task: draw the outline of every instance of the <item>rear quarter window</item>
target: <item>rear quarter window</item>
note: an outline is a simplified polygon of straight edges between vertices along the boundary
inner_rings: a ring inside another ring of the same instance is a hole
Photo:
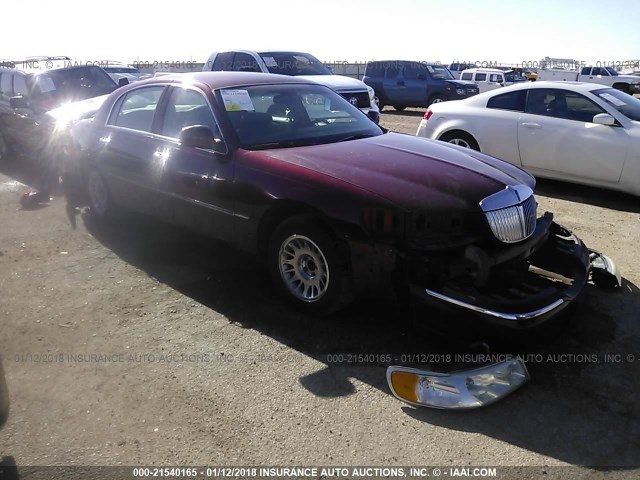
[[[473,74],[471,73],[463,73],[461,77],[461,80],[466,80],[471,81],[473,77]]]
[[[519,90],[517,91],[497,95],[489,99],[487,103],[487,108],[505,110],[524,112],[526,100],[526,90]]]

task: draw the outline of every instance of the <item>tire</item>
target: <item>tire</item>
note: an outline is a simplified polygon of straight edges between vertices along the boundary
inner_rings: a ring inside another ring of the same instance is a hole
[[[92,215],[98,218],[106,218],[112,214],[113,208],[109,191],[102,175],[96,169],[90,169],[85,178],[85,183],[87,198],[90,209]]]
[[[397,111],[404,111],[406,108],[406,106],[404,106],[394,105],[393,108]]]
[[[429,106],[434,103],[438,103],[443,102],[448,100],[449,99],[445,96],[441,94],[434,94],[429,98],[428,102],[428,106]]]
[[[451,131],[453,132],[448,132],[442,135],[439,140],[460,146],[473,149],[473,150],[480,151],[479,145],[475,139],[469,134],[465,132],[461,131]]]
[[[286,220],[277,227],[272,234],[267,253],[268,268],[279,292],[296,308],[306,313],[321,316],[326,316],[347,306],[354,298],[353,283],[347,256],[344,252],[339,241],[326,228],[309,216],[297,216]]]
[[[380,112],[382,112],[382,111],[385,106],[385,104],[379,95],[378,98],[378,107]]]

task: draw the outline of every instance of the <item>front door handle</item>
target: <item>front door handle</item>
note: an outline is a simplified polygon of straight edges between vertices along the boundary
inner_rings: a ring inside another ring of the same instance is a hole
[[[521,124],[523,127],[533,129],[540,129],[542,128],[540,124],[528,122],[525,122]]]

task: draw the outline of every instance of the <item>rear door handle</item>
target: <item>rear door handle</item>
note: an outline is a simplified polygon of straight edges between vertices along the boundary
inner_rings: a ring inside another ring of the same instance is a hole
[[[540,129],[542,128],[540,124],[528,122],[525,122],[521,124],[523,127],[533,129]]]

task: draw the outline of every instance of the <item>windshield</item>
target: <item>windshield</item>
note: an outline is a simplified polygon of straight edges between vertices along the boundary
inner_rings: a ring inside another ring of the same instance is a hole
[[[519,82],[526,81],[526,77],[525,79],[522,74],[516,71],[506,71],[504,74],[506,83],[507,82]]]
[[[426,65],[426,67],[429,72],[434,79],[447,80],[455,80],[455,79],[449,70],[445,66],[441,65]]]
[[[270,73],[281,74],[292,76],[307,75],[330,75],[333,73],[326,66],[316,58],[308,54],[292,52],[264,52],[259,54],[270,72]]]
[[[325,144],[380,135],[384,132],[357,108],[330,89],[319,85],[287,84],[283,85],[263,85],[221,90],[216,92],[220,102],[225,106],[226,114],[237,135],[241,147],[250,150],[270,148],[282,148]]]
[[[606,71],[612,76],[618,76],[619,74],[614,68],[610,67],[606,67]]]
[[[87,66],[83,67],[53,70],[39,75],[34,78],[33,85],[31,93],[34,101],[45,104],[50,108],[66,102],[83,100],[110,93],[119,87],[114,82],[100,67]]]
[[[640,121],[640,100],[619,90],[611,88],[592,91],[592,93],[630,119],[636,121]]]
[[[131,67],[105,67],[104,70],[110,73],[123,73],[138,74],[141,72],[135,68]]]

